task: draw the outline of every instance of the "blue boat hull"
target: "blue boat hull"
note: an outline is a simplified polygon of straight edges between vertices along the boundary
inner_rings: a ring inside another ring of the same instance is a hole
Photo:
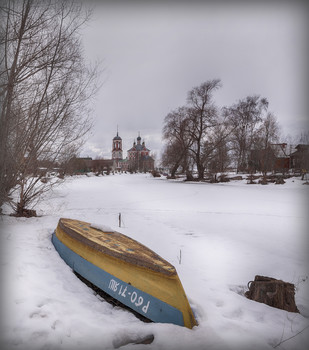
[[[52,236],[52,242],[62,259],[76,272],[90,282],[123,304],[152,321],[162,323],[172,323],[177,325],[184,326],[183,315],[181,311],[153,296],[129,284],[114,276],[88,261],[73,251],[61,242],[54,233]]]

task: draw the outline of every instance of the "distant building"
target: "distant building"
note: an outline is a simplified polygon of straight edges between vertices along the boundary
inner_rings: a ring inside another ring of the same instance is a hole
[[[146,172],[154,170],[154,159],[150,155],[150,151],[145,145],[144,140],[141,144],[141,139],[140,134],[137,138],[137,142],[134,141],[133,145],[127,152],[128,155],[126,159],[123,159],[122,139],[117,130],[117,135],[113,138],[112,147],[112,156],[113,166],[114,170],[121,171],[135,171]]]
[[[251,150],[250,155],[249,163],[249,167],[254,171],[261,171],[265,172],[269,171],[282,172],[288,171],[290,162],[290,158],[287,154],[286,146],[288,145],[285,142],[280,144],[271,144],[265,149],[261,149]]]
[[[134,141],[133,146],[127,152],[128,156],[124,160],[123,155],[123,150],[122,139],[118,132],[112,141],[112,159],[93,159],[89,157],[81,158],[72,158],[69,163],[70,167],[66,170],[72,173],[83,173],[91,171],[96,173],[100,173],[114,171],[130,171],[148,172],[154,170],[154,159],[150,155],[150,150],[145,145],[144,140],[141,144],[141,137],[137,136],[137,142]]]
[[[287,144],[285,143],[281,143],[277,144],[271,144],[271,148],[273,152],[275,157],[274,164],[274,171],[279,171],[284,172],[288,170],[289,170],[290,164],[290,158],[287,151]]]
[[[303,172],[305,171],[308,172],[309,170],[309,145],[305,144],[299,144],[295,147],[296,151],[292,153],[291,152],[290,159],[291,165],[291,169],[292,169]]]
[[[251,171],[264,171],[285,172],[289,170],[299,172],[303,174],[309,172],[309,144],[299,144],[295,147],[293,147],[297,150],[291,153],[287,151],[288,148],[286,143],[281,143],[279,144],[270,144],[267,149],[263,149],[251,150],[250,155],[249,162],[249,166],[251,169]]]
[[[117,135],[113,138],[112,147],[112,156],[113,166],[115,170],[122,170],[123,156],[122,144],[122,140],[120,136],[119,137],[118,132],[117,130]]]
[[[127,159],[128,163],[128,168],[129,170],[138,171],[150,171],[154,170],[154,161],[152,157],[150,155],[150,150],[145,146],[145,142],[143,141],[141,145],[141,138],[139,135],[137,138],[137,144],[134,140],[133,147],[131,148],[127,151],[128,155]]]

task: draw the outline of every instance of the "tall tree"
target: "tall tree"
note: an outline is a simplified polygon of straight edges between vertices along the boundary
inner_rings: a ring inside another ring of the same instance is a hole
[[[224,173],[227,169],[231,162],[230,158],[229,149],[229,136],[231,131],[231,127],[227,121],[226,121],[217,125],[214,129],[205,146],[204,154],[207,161],[207,168],[216,180],[216,173]]]
[[[255,144],[255,149],[260,151],[261,158],[260,160],[261,170],[266,176],[266,172],[270,170],[274,170],[275,162],[275,158],[277,155],[272,146],[274,144],[278,142],[279,138],[279,126],[278,122],[276,118],[272,113],[268,112],[266,116],[263,120],[257,132],[257,138]]]
[[[268,108],[268,103],[267,99],[256,96],[249,96],[228,108],[225,108],[225,114],[229,119],[232,126],[232,130],[231,140],[233,152],[236,164],[237,171],[243,171],[247,168],[248,154],[256,140],[258,126],[262,120],[262,115]]]
[[[189,125],[188,111],[186,107],[180,107],[170,113],[165,117],[163,131],[163,139],[167,141],[167,145],[164,151],[163,156],[163,166],[171,166],[171,177],[175,177],[175,173],[181,164],[184,172],[187,168],[188,155],[189,149],[192,144],[192,139],[190,138]]]
[[[37,168],[41,162],[52,164],[70,153],[75,154],[91,126],[89,102],[97,88],[96,81],[98,66],[91,68],[85,64],[80,37],[80,29],[88,20],[91,13],[75,2],[48,0],[40,2],[32,0],[25,0],[18,2],[8,0],[0,7],[1,13],[0,37],[1,43],[0,94],[1,98],[0,121],[1,125],[0,146],[0,179],[1,183],[0,206],[5,201],[10,200],[17,214],[22,215],[24,209],[47,189]]]
[[[192,145],[190,149],[196,165],[198,173],[198,179],[201,180],[204,178],[204,173],[206,165],[203,156],[203,146],[206,141],[205,139],[212,128],[218,125],[219,110],[213,101],[213,94],[217,89],[221,87],[221,81],[218,79],[214,79],[205,82],[189,91],[187,99],[188,105],[188,112],[190,123],[189,127],[190,133],[190,137],[192,141]]]

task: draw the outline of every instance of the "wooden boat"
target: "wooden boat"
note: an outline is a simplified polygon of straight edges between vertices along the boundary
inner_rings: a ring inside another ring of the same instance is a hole
[[[197,324],[183,288],[174,266],[169,263],[151,250],[138,242],[120,233],[104,227],[95,226],[85,222],[76,220],[61,218],[51,240],[59,254],[72,269],[90,282],[123,304],[134,310],[143,316],[155,322],[170,323],[191,328]]]

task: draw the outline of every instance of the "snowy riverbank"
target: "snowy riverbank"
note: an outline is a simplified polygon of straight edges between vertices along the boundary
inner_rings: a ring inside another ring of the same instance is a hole
[[[124,342],[126,338],[154,334],[154,342],[148,345],[126,345],[122,349],[147,349],[151,350],[188,349],[194,350],[249,349],[253,350],[270,349],[302,350],[309,341],[308,221],[307,217],[309,186],[304,186],[299,178],[291,178],[283,185],[247,185],[244,180],[220,184],[196,183],[185,183],[152,177],[144,174],[134,175],[121,174],[102,177],[73,177],[58,188],[39,207],[40,217],[28,219],[1,216],[1,283],[2,287],[1,338],[4,349],[90,349],[111,349]],[[144,323],[127,311],[112,306],[98,297],[74,275],[55,250],[50,239],[60,217],[67,217],[110,226],[148,246],[175,266],[199,323],[198,327],[192,330],[168,324]],[[296,302],[301,314],[290,313],[248,300],[243,295],[247,284],[258,273],[296,284]],[[122,227],[118,229],[118,216],[121,212]]]

